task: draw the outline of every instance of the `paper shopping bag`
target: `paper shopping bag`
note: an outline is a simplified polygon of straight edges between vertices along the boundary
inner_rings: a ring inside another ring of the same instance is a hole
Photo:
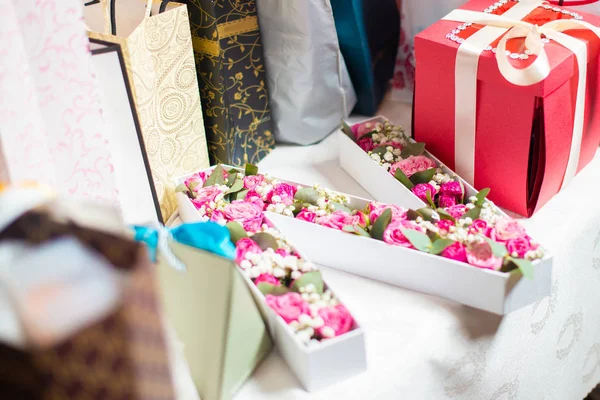
[[[90,23],[109,16],[104,33],[89,32],[90,39],[121,45],[124,61],[133,92],[134,102],[142,133],[143,145],[152,175],[153,190],[160,206],[161,221],[166,221],[177,209],[172,178],[208,166],[208,155],[190,33],[187,8],[183,4],[173,3],[164,12],[150,16],[152,1],[148,1],[145,13],[138,24],[129,24],[123,30],[109,22],[116,19],[116,13],[128,11],[120,7],[121,1],[102,0],[100,5],[91,5],[85,16]],[[130,136],[124,137],[115,146],[127,147],[124,142],[136,136],[135,131],[129,131]],[[140,175],[136,179],[147,179]]]
[[[274,122],[274,129],[276,141],[306,145],[320,141],[339,126],[339,121],[349,115],[356,102],[356,97],[336,35],[331,3],[327,1],[290,0],[283,2],[276,0],[256,0],[263,44],[270,100]]]
[[[255,0],[186,0],[189,9],[193,43],[211,160],[212,164],[222,163],[240,167],[247,163],[256,164],[270,152],[275,145],[265,70],[265,65],[257,16]]]
[[[117,223],[119,215],[113,211],[85,204],[47,199],[37,206],[24,211],[10,206],[15,203],[32,204],[31,195],[43,198],[42,194],[29,190],[8,190],[0,194],[0,268],[3,272],[0,281],[0,399],[133,399],[174,399],[168,356],[152,268],[145,249],[122,233],[123,227]],[[111,231],[104,227],[110,221]]]
[[[38,181],[53,188],[60,194],[117,203],[117,194],[111,157],[101,113],[96,83],[92,73],[92,67],[80,4],[74,0],[24,1],[2,1],[2,16],[0,26],[0,118],[0,182]]]

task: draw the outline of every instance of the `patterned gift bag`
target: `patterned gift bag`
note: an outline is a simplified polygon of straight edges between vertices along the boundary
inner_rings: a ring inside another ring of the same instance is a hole
[[[116,213],[89,205],[56,201],[50,202],[21,213],[14,203],[31,204],[32,195],[9,189],[0,195],[0,266],[3,271],[0,280],[0,399],[133,399],[174,399],[168,355],[152,269],[145,248],[119,233],[105,230],[103,225],[110,224],[113,229],[120,227]],[[40,199],[37,190],[33,195]]]
[[[177,208],[172,178],[201,169],[209,165],[201,106],[188,19],[188,12],[184,4],[164,2],[163,12],[151,16],[152,0],[148,0],[145,14],[139,24],[130,25],[131,31],[121,31],[119,27],[112,24],[119,10],[119,1],[101,0],[101,6],[88,7],[86,18],[105,18],[105,33],[89,32],[90,38],[121,45],[134,96],[134,100],[140,122],[143,139],[151,170],[153,183],[160,207],[163,221],[167,221]]]
[[[209,147],[212,163],[224,163],[236,166],[242,166],[246,163],[256,163],[266,156],[275,145],[266,83],[265,70],[255,0],[186,0],[189,9],[193,43]]]
[[[117,195],[114,174],[100,110],[100,104],[90,58],[80,4],[73,0],[0,0],[0,180],[16,182],[25,181],[40,181],[62,194],[117,203]]]

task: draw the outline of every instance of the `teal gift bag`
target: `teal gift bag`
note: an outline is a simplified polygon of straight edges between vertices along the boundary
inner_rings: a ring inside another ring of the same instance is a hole
[[[393,75],[400,31],[400,17],[397,6],[396,0],[380,0],[376,1],[362,0],[331,0],[339,44],[352,80],[358,99],[354,112],[368,116],[374,115],[386,92],[389,82]]]

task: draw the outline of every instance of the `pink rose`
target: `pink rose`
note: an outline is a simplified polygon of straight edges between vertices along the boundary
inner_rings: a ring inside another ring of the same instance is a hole
[[[277,314],[283,318],[286,323],[289,323],[293,321],[297,321],[301,314],[305,314],[309,315],[310,311],[308,303],[304,300],[302,298],[300,294],[295,292],[289,292],[280,296],[269,295],[271,294],[266,295],[266,302]]]
[[[465,246],[461,242],[456,242],[442,251],[441,256],[450,259],[462,262],[467,262],[466,250]]]
[[[353,318],[346,308],[341,304],[319,309],[318,314],[324,321],[324,326],[318,329],[317,331],[322,337],[327,338],[336,337],[348,332],[351,328],[354,322]],[[330,335],[333,331],[333,336]]]
[[[427,192],[429,192],[431,200],[432,199],[433,199],[436,193],[436,190],[431,184],[427,183],[421,183],[423,184],[418,184],[414,186],[411,190],[413,194],[420,198],[423,202],[428,203],[427,196]]]
[[[245,200],[249,201],[254,202],[254,200],[258,200],[257,199],[262,201],[263,200],[261,195],[260,195],[254,190],[249,190],[247,194],[246,195]]]
[[[486,221],[479,219],[477,219],[473,221],[473,222],[469,227],[469,233],[472,234],[481,233],[485,235],[485,236],[489,236],[490,230]]]
[[[419,225],[412,221],[406,220],[392,220],[384,232],[383,237],[383,241],[389,244],[400,246],[408,248],[414,248],[414,247],[401,231],[407,229],[415,230],[423,232],[423,229]]]
[[[438,206],[444,208],[451,207],[457,204],[457,198],[454,196],[445,194],[441,194],[438,199]]]
[[[445,209],[453,218],[458,219],[462,217],[468,210],[465,204],[456,204],[452,206]]]
[[[375,146],[371,137],[365,137],[364,138],[360,138],[357,142],[358,146],[366,152],[372,151],[375,147]]]
[[[388,205],[381,203],[376,202],[371,202],[368,206],[370,223],[374,223],[377,218],[387,209],[390,209],[392,213],[392,219],[406,219],[406,215],[407,211],[404,209],[396,205]]]
[[[309,210],[305,208],[303,208],[296,216],[296,218],[305,221],[313,223],[315,222],[316,214],[316,213]]]
[[[243,238],[238,240],[236,244],[236,256],[235,261],[238,265],[245,259],[247,253],[260,254],[263,252],[259,245],[250,238]]]
[[[223,210],[223,214],[228,221],[233,221],[241,223],[246,231],[251,232],[255,232],[259,230],[263,220],[262,207],[256,203],[248,202],[240,200],[236,200],[226,205]]]
[[[211,186],[202,188],[196,191],[196,198],[191,200],[197,209],[199,209],[203,206],[210,207],[209,203],[216,202],[218,197],[223,195],[223,193],[218,187],[214,186]]]
[[[191,184],[195,183],[196,185],[194,189],[194,191],[201,189],[208,176],[207,172],[201,171],[203,172],[198,172],[187,178],[184,182],[185,186],[189,188]]]
[[[440,192],[441,194],[445,194],[456,197],[456,198],[461,199],[462,199],[463,193],[462,188],[459,182],[455,181],[452,181],[441,184],[440,188]]]
[[[437,222],[436,225],[440,231],[447,233],[449,232],[451,226],[454,226],[454,222],[450,220],[441,220]]]
[[[264,176],[262,175],[253,175],[249,176],[245,176],[243,180],[244,186],[244,188],[251,190],[255,189],[257,186],[261,185],[264,181]]]
[[[226,222],[226,219],[222,211],[218,210],[214,210],[211,215],[210,220],[210,221],[219,223],[222,222]]]
[[[395,163],[391,165],[390,172],[394,176],[397,169],[401,169],[404,174],[408,177],[418,172],[424,171],[436,167],[435,161],[425,156],[422,155],[418,156],[411,156],[405,159]]]
[[[260,275],[254,280],[255,285],[257,285],[260,283],[267,283],[271,284],[275,286],[280,286],[281,282],[277,278],[272,275],[267,273],[264,273]]]
[[[364,135],[373,131],[376,130],[380,129],[381,125],[381,124],[373,122],[365,122],[365,123],[353,125],[351,128],[357,139],[359,139]]]
[[[294,197],[297,190],[295,186],[285,183],[279,183],[274,185],[272,190],[267,194],[267,202],[272,203],[282,203],[286,205],[291,205],[294,201]]]
[[[363,215],[359,212],[356,216],[341,210],[339,210],[327,215],[323,216],[316,219],[317,223],[323,226],[340,230],[345,226],[349,225],[354,226],[360,225],[364,226],[366,222]]]
[[[498,257],[494,256],[490,245],[486,242],[481,242],[469,246],[466,252],[467,262],[472,265],[481,268],[485,269],[498,270],[502,267],[503,262],[503,258]]]
[[[516,253],[518,258],[524,258],[527,252],[534,249],[529,239],[526,235],[525,237],[521,237],[510,239],[506,242],[506,246],[509,253],[514,257],[513,253]]]
[[[491,238],[496,241],[503,243],[511,239],[514,239],[526,236],[526,231],[524,227],[520,225],[517,221],[509,217],[505,217],[498,219],[491,234]]]
[[[278,248],[275,252],[277,254],[281,255],[283,257],[289,256],[290,254],[286,249],[282,248]]]

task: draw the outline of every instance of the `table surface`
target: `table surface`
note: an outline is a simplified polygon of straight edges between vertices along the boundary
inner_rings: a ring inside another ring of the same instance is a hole
[[[323,267],[324,279],[334,285],[365,330],[368,367],[366,372],[317,392],[306,393],[277,352],[273,351],[238,392],[234,400],[263,399],[475,399],[493,400],[506,399],[548,400],[581,399],[600,381],[600,306],[600,188],[600,151],[593,162],[578,175],[571,185],[553,199],[531,219],[522,220],[530,233],[555,255],[552,295],[503,317],[477,310],[452,302]],[[334,134],[318,144],[306,147],[280,146],[260,164],[262,172],[307,184],[320,183],[325,187],[368,198],[372,197],[340,168],[337,161],[337,142]],[[385,102],[380,114],[388,116],[393,122],[409,127],[410,107],[406,104]]]

